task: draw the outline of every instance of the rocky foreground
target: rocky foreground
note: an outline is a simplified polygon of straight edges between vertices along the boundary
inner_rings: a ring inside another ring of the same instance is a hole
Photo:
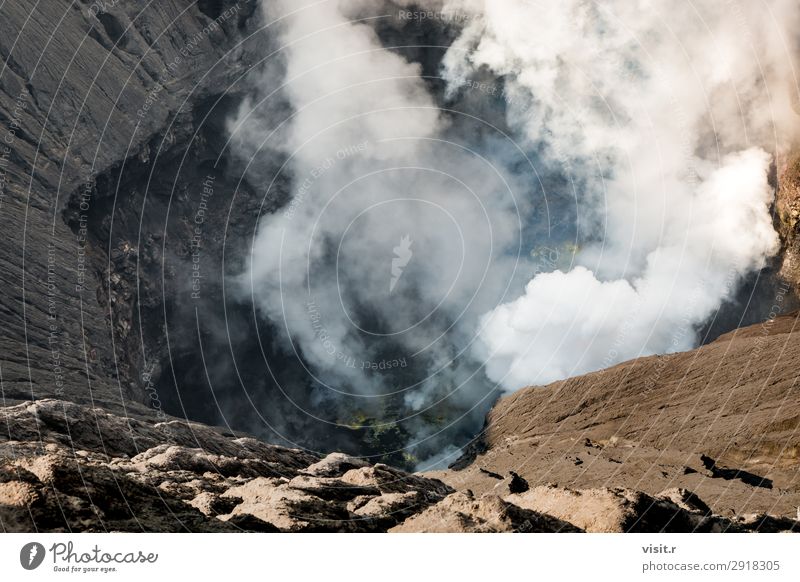
[[[325,457],[273,445],[197,423],[118,416],[101,409],[52,399],[5,406],[0,413],[0,526],[7,531],[506,532],[799,531],[800,482],[798,470],[800,411],[796,382],[800,348],[793,314],[732,333],[703,348],[687,353],[641,359],[542,388],[528,388],[500,401],[488,419],[485,434],[451,470],[418,475],[333,452]]]
[[[550,485],[531,488],[521,476],[494,476],[502,486],[480,495],[467,489],[459,491],[441,481],[335,453],[322,458],[302,451],[269,445],[252,438],[239,438],[204,425],[176,421],[153,423],[120,417],[100,410],[53,399],[4,408],[5,436],[0,447],[0,524],[6,532],[101,531],[411,532],[439,531],[464,532],[700,531],[792,530],[795,521],[760,515],[731,519],[716,515],[690,491],[674,488],[654,496],[626,488],[575,490]]]

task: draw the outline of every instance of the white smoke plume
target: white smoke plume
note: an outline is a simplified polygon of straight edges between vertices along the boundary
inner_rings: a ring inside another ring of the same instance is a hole
[[[429,409],[439,401],[452,411],[447,422],[472,414],[479,423],[493,392],[468,348],[477,318],[500,301],[517,258],[507,250],[519,246],[522,214],[531,204],[514,196],[516,177],[503,171],[481,144],[464,144],[447,134],[452,124],[465,122],[442,114],[421,77],[421,68],[382,46],[369,17],[353,21],[344,14],[360,8],[357,2],[286,2],[264,3],[267,22],[277,22],[286,70],[281,87],[271,75],[260,80],[264,97],[279,91],[290,102],[293,113],[278,123],[264,123],[260,116],[274,114],[274,108],[251,99],[231,128],[242,152],[257,166],[260,157],[278,152],[289,157],[283,171],[293,179],[292,198],[284,208],[263,217],[253,246],[250,268],[241,280],[245,293],[254,300],[259,312],[277,325],[291,349],[308,367],[308,390],[313,390],[321,409],[297,413],[321,416],[321,422],[350,424],[362,411],[379,412],[382,406],[400,407],[391,420],[405,421],[410,440],[424,441],[442,429],[443,420],[430,424],[422,415],[443,416]],[[509,140],[496,151],[513,147]],[[274,132],[252,129],[273,126]],[[354,413],[342,417],[341,407]]]
[[[521,298],[495,308],[483,321],[482,344],[489,377],[512,389],[529,384],[545,383],[604,367],[638,356],[690,349],[696,340],[692,329],[707,320],[725,299],[731,297],[742,275],[764,266],[766,258],[777,250],[777,240],[767,209],[772,191],[767,183],[768,157],[762,150],[752,149],[731,156],[697,188],[696,196],[681,208],[692,217],[682,217],[687,223],[666,223],[663,235],[646,258],[644,268],[629,280],[624,278],[601,280],[585,266],[578,266],[568,273],[559,271],[539,275],[529,282]]]
[[[511,390],[598,369],[636,356],[689,349],[696,340],[694,331],[734,293],[742,276],[762,267],[779,246],[768,210],[773,194],[767,180],[771,153],[784,148],[797,123],[790,104],[798,89],[793,67],[798,4],[790,1],[752,2],[564,1],[494,0],[483,2],[447,3],[448,8],[473,11],[474,19],[448,56],[448,75],[456,87],[482,68],[506,77],[510,121],[570,173],[579,172],[579,236],[585,241],[572,271],[539,275],[526,286],[524,296],[496,308],[483,319],[478,356],[486,360],[488,376]]]
[[[790,105],[798,87],[791,68],[798,9],[796,2],[716,2],[472,0],[423,2],[421,7],[463,25],[451,47],[442,49],[446,92],[436,95],[417,64],[381,44],[377,28],[418,5],[404,2],[280,0],[263,4],[265,18],[278,33],[286,75],[279,82],[271,72],[259,81],[262,99],[246,102],[231,132],[252,167],[277,151],[288,158],[282,173],[292,178],[291,198],[283,208],[262,218],[242,288],[308,367],[309,386],[321,403],[344,400],[352,411],[390,394],[403,398],[398,420],[408,422],[414,443],[436,438],[441,426],[422,417],[436,406],[448,406],[447,423],[472,415],[478,423],[496,385],[512,390],[604,367],[638,355],[689,349],[696,341],[695,332],[737,289],[743,277],[762,268],[779,247],[768,209],[772,195],[768,174],[772,157],[784,148],[797,120]],[[504,118],[504,128],[472,111],[443,111],[451,105],[475,103]],[[289,101],[291,113],[277,120],[270,101],[276,94]],[[553,239],[557,223],[570,225],[571,240]],[[537,257],[541,246],[558,256],[543,269]]]

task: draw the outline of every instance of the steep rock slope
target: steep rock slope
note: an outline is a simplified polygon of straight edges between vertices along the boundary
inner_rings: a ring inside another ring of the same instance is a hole
[[[91,3],[87,1],[58,4],[21,0],[0,5],[0,146],[0,228],[5,236],[0,252],[0,349],[2,353],[2,396],[10,401],[49,396],[120,409],[126,399],[145,402],[145,391],[136,362],[136,352],[124,341],[135,323],[130,316],[136,295],[115,293],[110,248],[89,231],[100,227],[97,216],[102,196],[116,195],[114,178],[127,161],[145,163],[158,152],[180,144],[179,135],[191,132],[194,106],[230,86],[243,72],[241,40],[256,2],[227,0],[200,3],[178,0],[140,4],[127,2]],[[134,198],[124,197],[132,213],[138,213]],[[125,343],[123,350],[114,351],[114,341]]]

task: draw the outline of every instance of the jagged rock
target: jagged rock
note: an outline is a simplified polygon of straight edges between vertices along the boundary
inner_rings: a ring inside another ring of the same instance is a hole
[[[437,479],[335,453],[323,459],[306,452],[267,444],[248,437],[239,437],[208,426],[174,422],[170,442],[158,442],[162,429],[147,420],[126,419],[86,407],[53,401],[8,406],[3,412],[17,427],[26,427],[33,441],[12,441],[0,436],[0,525],[4,531],[196,531],[327,532],[440,531],[467,532],[516,531],[605,531],[609,532],[704,531],[797,531],[796,520],[761,514],[728,518],[717,516],[692,490],[672,487],[655,496],[627,488],[571,490],[552,485],[527,488],[527,480],[512,470],[502,482],[476,471],[497,490],[523,490],[501,498],[494,494],[475,495],[466,487],[459,491]],[[137,436],[134,441],[153,445],[131,456],[130,442],[119,435],[107,442],[103,437],[129,423]],[[93,416],[97,430],[71,428]]]
[[[396,522],[401,520],[401,513],[405,516],[412,514],[420,506],[421,500],[419,492],[408,492],[406,493],[389,493],[375,497],[357,498],[348,508],[357,516],[376,519],[383,519],[390,518]]]
[[[570,524],[551,516],[518,507],[493,495],[486,495],[477,499],[464,493],[458,492],[448,496],[441,501],[389,531],[396,532],[482,533],[499,532],[576,532],[581,531]]]
[[[155,489],[142,484],[97,462],[78,457],[71,459],[65,450],[60,454],[20,460],[16,463],[6,463],[0,471],[8,480],[0,485],[0,526],[5,531],[95,531],[225,531],[233,529],[218,520],[211,521],[194,508],[176,499],[162,495]]]
[[[354,485],[334,478],[313,477],[305,476],[298,476],[291,480],[287,486],[316,496],[326,500],[344,501],[348,501],[360,496],[379,496],[381,492],[377,487],[373,486]]]
[[[172,422],[171,440],[184,444],[156,443],[160,428],[145,421],[133,421],[138,442],[154,443],[152,447],[129,458],[129,441],[116,440],[113,447],[105,446],[104,433],[118,431],[123,420],[110,413],[100,412],[95,420],[99,431],[79,435],[70,441],[71,450],[59,444],[64,438],[53,426],[65,427],[93,412],[83,407],[46,401],[10,407],[8,416],[19,424],[42,425],[41,421],[34,421],[40,410],[63,423],[49,422],[50,430],[39,430],[40,437],[57,442],[35,447],[16,446],[17,453],[24,452],[30,456],[16,458],[19,470],[37,483],[52,485],[61,493],[80,499],[83,475],[92,476],[85,490],[86,496],[125,500],[121,494],[112,490],[124,481],[138,495],[156,497],[168,504],[180,503],[184,511],[197,510],[207,521],[195,525],[195,530],[218,529],[228,526],[255,531],[384,531],[408,516],[441,499],[452,490],[440,482],[381,465],[374,466],[341,454],[322,459],[304,452],[265,444],[251,438],[237,438],[200,425],[184,431],[188,423]],[[106,519],[110,507],[98,507],[95,517],[88,515],[77,501],[74,508],[86,528],[93,529],[92,520]],[[35,485],[14,482],[13,491],[16,497],[34,499],[38,493]],[[113,450],[120,456],[111,458],[104,454],[76,449],[79,444],[105,452]],[[209,449],[187,446],[190,433],[194,443],[209,444]],[[314,476],[339,473],[342,478]],[[115,527],[129,529],[127,522]],[[13,486],[6,485],[9,496]]]
[[[205,515],[211,517],[229,513],[238,505],[244,501],[240,498],[230,496],[224,497],[204,490],[190,501],[190,505],[196,508]]]
[[[10,406],[3,410],[15,433],[36,441],[4,441],[0,435],[0,495],[3,527],[8,530],[85,531],[123,530],[174,531],[385,531],[454,491],[442,482],[381,465],[372,466],[364,461],[336,453],[323,459],[300,450],[270,445],[248,437],[239,437],[196,423],[169,421],[169,431],[148,419],[125,419],[105,411],[52,400]],[[91,419],[95,428],[78,427]],[[126,429],[136,437],[123,438]],[[65,508],[63,515],[56,511],[59,504]]]
[[[30,531],[31,522],[30,513],[44,504],[45,498],[40,491],[39,482],[35,475],[24,469],[7,465],[0,465],[0,527],[5,531]]]
[[[45,447],[48,443],[59,444],[72,449],[98,453],[112,457],[134,457],[155,467],[166,462],[169,456],[160,457],[153,462],[150,458],[163,453],[173,445],[188,450],[201,451],[200,456],[193,461],[212,469],[212,460],[223,464],[246,460],[259,461],[248,466],[256,471],[279,471],[286,476],[294,476],[310,465],[319,461],[319,457],[308,452],[270,445],[253,438],[225,436],[218,429],[199,423],[174,420],[161,423],[147,417],[135,418],[118,416],[108,411],[53,399],[43,399],[3,408],[3,419],[8,429],[0,434],[0,453],[9,456],[22,455],[38,443]],[[182,462],[187,463],[192,454],[175,449],[170,455],[181,455]],[[6,441],[10,434],[19,445]],[[24,447],[16,454],[14,448]],[[228,457],[231,461],[223,461],[222,457]],[[269,469],[258,464],[263,462]],[[202,443],[202,450],[196,447]]]
[[[284,481],[265,478],[257,478],[240,486],[231,488],[224,496],[236,496],[244,501],[235,507],[231,515],[249,514],[269,523],[284,532],[296,532],[353,531],[350,515],[345,506],[327,501],[319,497],[288,486]]]
[[[361,459],[341,453],[331,453],[320,461],[309,466],[304,472],[307,474],[320,477],[340,477],[350,470],[359,468],[368,467],[369,463]]]
[[[289,470],[282,470],[259,459],[245,458],[233,458],[228,456],[208,454],[204,450],[196,448],[188,448],[172,445],[161,445],[135,456],[130,462],[144,473],[155,468],[162,471],[185,471],[202,474],[208,472],[217,473],[224,477],[237,476],[244,478],[260,476],[279,477],[293,472]]]
[[[227,491],[224,495],[238,496],[244,501],[235,507],[231,514],[249,513],[276,526],[282,531],[384,531],[411,515],[440,500],[452,490],[438,481],[408,474],[383,465],[349,470],[339,479],[302,475],[291,480],[256,479]]]
[[[439,501],[454,490],[440,481],[406,473],[400,470],[381,464],[377,464],[373,466],[351,470],[342,476],[342,481],[356,485],[377,487],[381,493],[402,493],[412,490],[419,491],[422,496],[430,502]]]

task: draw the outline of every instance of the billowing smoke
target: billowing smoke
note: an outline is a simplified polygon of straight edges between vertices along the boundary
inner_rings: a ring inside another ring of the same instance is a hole
[[[522,297],[495,309],[483,319],[479,355],[486,360],[488,377],[510,389],[547,382],[606,366],[641,355],[689,349],[696,342],[694,331],[733,295],[742,276],[763,266],[779,247],[768,210],[773,194],[767,180],[771,157],[757,146],[780,150],[796,119],[791,107],[793,37],[798,11],[797,2],[779,1],[758,5],[742,2],[614,2],[506,0],[463,5],[477,15],[448,57],[448,74],[457,84],[482,68],[506,77],[511,122],[578,181],[579,236],[584,241],[572,272],[543,274],[529,282]]]
[[[280,331],[287,354],[305,367],[314,409],[296,410],[323,423],[358,426],[371,417],[377,434],[400,427],[398,443],[418,459],[443,460],[476,431],[499,388],[511,390],[596,369],[639,355],[688,349],[696,342],[695,331],[735,292],[743,276],[762,268],[779,246],[768,210],[773,191],[768,182],[770,163],[793,123],[790,31],[797,20],[796,4],[778,1],[757,6],[734,2],[672,3],[499,0],[426,3],[424,19],[417,6],[340,0],[319,2],[282,0],[263,4],[265,17],[278,42],[284,77],[276,80],[273,66],[258,81],[258,97],[247,102],[231,127],[239,152],[270,197],[290,179],[288,202],[261,220],[246,273],[240,278],[242,292]],[[401,47],[384,46],[392,31],[422,26],[432,20],[452,37],[426,49],[440,60],[438,75],[427,74]],[[257,170],[266,156],[286,159],[278,175],[262,177]]]
[[[742,275],[765,266],[765,258],[777,250],[777,240],[767,209],[772,193],[767,181],[769,158],[762,150],[753,149],[727,157],[719,168],[680,201],[682,216],[664,216],[663,233],[647,256],[642,270],[630,269],[630,277],[602,280],[585,266],[577,266],[567,274],[560,271],[539,275],[529,282],[522,297],[496,308],[483,319],[481,353],[486,356],[488,376],[510,388],[547,382],[590,371],[641,355],[687,350],[696,342],[694,328],[710,317],[725,298],[731,298]]]
[[[260,314],[277,323],[290,353],[307,367],[307,390],[312,391],[318,408],[296,412],[319,417],[319,422],[358,427],[371,418],[377,432],[401,427],[395,446],[409,446],[418,460],[441,452],[441,434],[462,423],[464,436],[475,429],[495,396],[470,349],[477,319],[503,299],[519,253],[523,214],[528,213],[531,201],[519,198],[519,180],[503,166],[526,158],[501,133],[467,142],[459,134],[467,128],[485,132],[485,121],[441,112],[421,76],[421,67],[383,47],[369,19],[353,22],[341,12],[357,4],[330,2],[302,5],[289,1],[264,5],[268,22],[280,15],[280,40],[286,71],[280,93],[289,101],[292,112],[269,132],[244,129],[271,125],[258,120],[262,107],[270,115],[275,109],[251,100],[232,129],[246,138],[242,144],[255,167],[261,155],[287,155],[284,171],[292,176],[292,198],[281,210],[263,217],[253,247],[251,268],[241,281],[247,295],[252,297]],[[264,96],[277,89],[275,78],[263,78]]]

